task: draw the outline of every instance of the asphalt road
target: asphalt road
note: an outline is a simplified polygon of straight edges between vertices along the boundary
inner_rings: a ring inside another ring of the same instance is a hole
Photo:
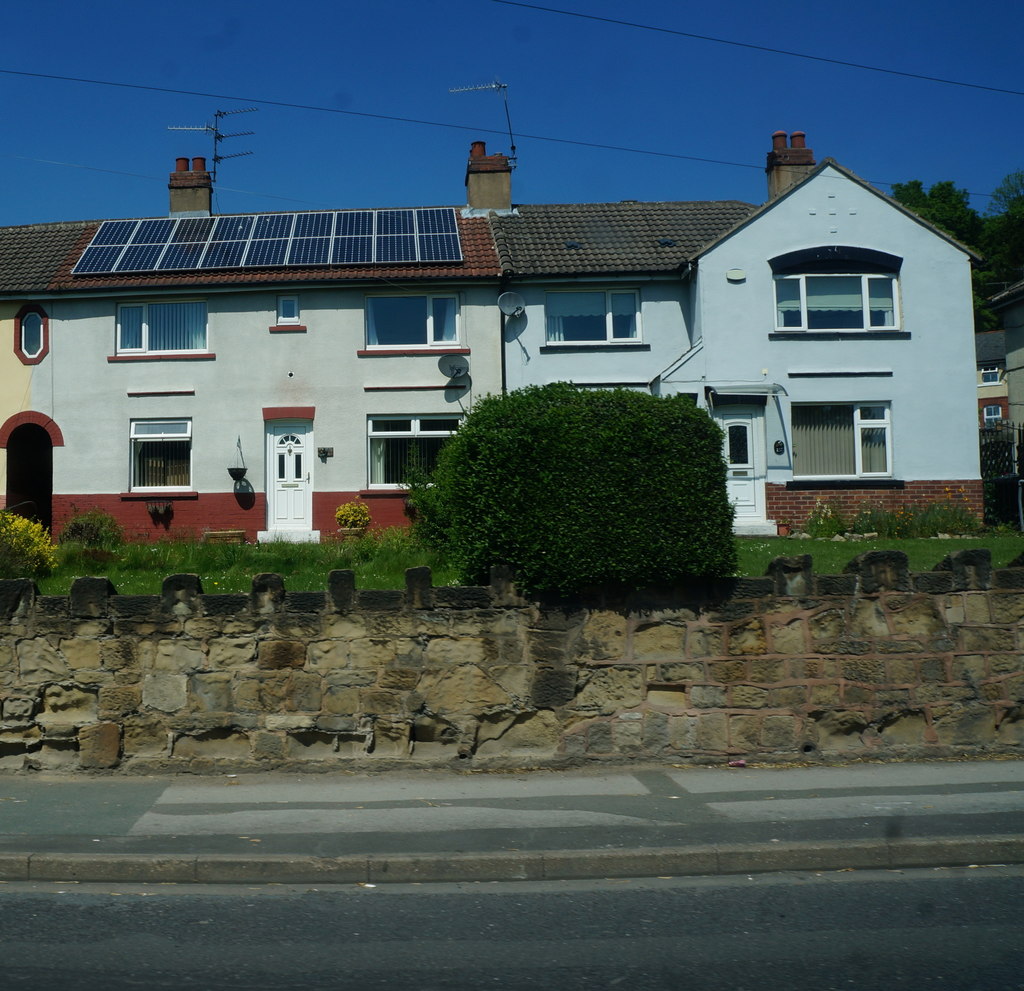
[[[441,885],[337,886],[326,889],[280,886],[227,887],[0,884],[0,972],[5,989],[233,989],[291,991],[302,989],[540,989],[625,988],[634,991],[701,989],[728,991],[842,991],[898,988],[1009,991],[1024,990],[1024,867],[991,867],[916,871],[803,873],[707,878]]]

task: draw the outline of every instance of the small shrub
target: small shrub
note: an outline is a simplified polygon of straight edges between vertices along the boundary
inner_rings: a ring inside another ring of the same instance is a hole
[[[829,538],[847,532],[847,524],[839,507],[832,503],[818,500],[814,508],[808,516],[803,529],[814,538]]]
[[[356,529],[369,527],[371,517],[370,512],[366,504],[357,500],[345,503],[337,507],[335,514],[335,519],[339,528],[346,529]]]
[[[733,574],[736,561],[720,429],[685,396],[658,397],[627,390],[587,390],[562,382],[481,399],[441,451],[429,484],[413,484],[410,499],[420,535],[445,554],[463,582],[484,583],[493,564],[511,565],[520,588],[529,593],[572,594],[603,583],[639,587],[691,577]]]
[[[5,511],[0,511],[0,578],[34,578],[48,575],[55,567],[57,562],[55,550],[47,530],[39,523]]]
[[[98,508],[94,508],[84,511],[75,511],[65,524],[58,539],[59,544],[77,543],[86,547],[107,548],[119,546],[124,538],[122,527],[112,515]]]

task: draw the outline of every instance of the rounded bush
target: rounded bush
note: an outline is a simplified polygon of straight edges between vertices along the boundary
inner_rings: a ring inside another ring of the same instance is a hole
[[[112,515],[98,508],[83,511],[76,510],[66,522],[58,539],[60,544],[77,543],[87,547],[110,547],[120,545],[123,541],[123,528]]]
[[[363,502],[356,500],[339,505],[336,509],[335,514],[336,523],[340,528],[353,529],[364,528],[369,526],[371,519],[369,508]]]
[[[0,578],[32,578],[45,576],[51,572],[56,565],[56,553],[48,532],[41,524],[9,512],[0,511]]]
[[[485,582],[492,564],[508,564],[514,569],[519,587],[530,593],[571,594],[596,585],[623,584],[633,587],[672,582],[688,577],[733,575],[736,561],[720,429],[686,397],[656,397],[626,390],[587,390],[560,382],[481,399],[439,454],[430,485],[415,484],[410,496],[423,538],[442,548],[464,582]]]

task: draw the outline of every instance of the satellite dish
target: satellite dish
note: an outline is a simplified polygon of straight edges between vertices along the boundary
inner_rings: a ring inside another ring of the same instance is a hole
[[[521,295],[516,292],[509,291],[498,295],[497,304],[501,312],[506,315],[519,315],[523,313],[525,308],[525,301]]]
[[[438,366],[442,374],[449,379],[454,379],[463,377],[468,375],[470,366],[467,358],[461,355],[453,354],[443,356],[439,359]]]

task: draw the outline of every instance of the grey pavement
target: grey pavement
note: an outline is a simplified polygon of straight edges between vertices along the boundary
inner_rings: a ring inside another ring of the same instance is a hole
[[[1024,863],[1024,760],[966,760],[831,766],[715,768],[644,764],[578,770],[480,773],[435,770],[312,774],[276,773],[195,777],[86,777],[12,774],[0,777],[0,881],[376,883],[681,875],[966,865],[976,863]]]

